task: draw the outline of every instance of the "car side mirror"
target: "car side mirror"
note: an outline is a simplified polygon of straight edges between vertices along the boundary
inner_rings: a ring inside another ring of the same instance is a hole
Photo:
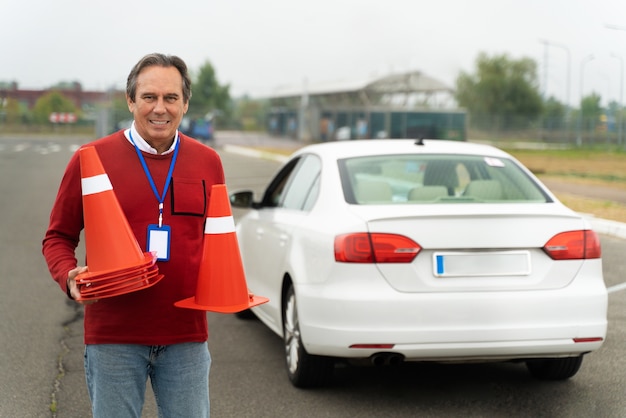
[[[238,208],[243,208],[245,209],[255,207],[253,200],[254,196],[253,192],[249,190],[241,191],[232,193],[229,195],[231,206]]]

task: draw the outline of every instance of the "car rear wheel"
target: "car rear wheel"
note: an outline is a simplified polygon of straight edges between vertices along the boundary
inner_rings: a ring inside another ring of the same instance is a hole
[[[283,304],[283,331],[285,348],[286,362],[288,377],[294,386],[302,388],[322,386],[331,379],[334,365],[332,358],[320,356],[311,355],[306,352],[302,342],[297,311],[296,298],[293,286],[290,286],[287,291],[285,300]]]
[[[544,359],[528,360],[526,363],[528,369],[532,376],[538,379],[545,380],[565,380],[575,375],[579,371],[583,359],[583,355],[577,357],[559,358]]]

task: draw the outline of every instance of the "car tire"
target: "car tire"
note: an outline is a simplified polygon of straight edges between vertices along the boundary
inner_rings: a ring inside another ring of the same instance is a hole
[[[527,360],[526,365],[531,375],[536,378],[542,380],[564,380],[572,377],[579,371],[583,359],[583,355],[577,357],[557,358],[545,359]]]
[[[297,310],[295,290],[291,284],[287,290],[283,305],[283,330],[286,365],[288,376],[292,384],[296,387],[302,388],[317,387],[325,385],[332,377],[334,365],[333,359],[328,357],[311,355],[306,352],[301,337]]]

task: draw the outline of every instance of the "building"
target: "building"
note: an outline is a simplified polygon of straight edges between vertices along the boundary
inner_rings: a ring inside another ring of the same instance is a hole
[[[76,108],[84,111],[95,108],[100,104],[110,103],[111,99],[111,93],[104,91],[87,91],[82,89],[82,85],[78,82],[62,83],[56,87],[41,90],[27,89],[20,89],[16,82],[0,83],[0,103],[8,99],[13,99],[19,102],[26,109],[32,109],[39,98],[52,91],[57,91],[70,100],[75,104]]]
[[[279,88],[269,97],[270,109],[268,120],[268,129],[271,135],[291,137],[303,140],[340,140],[362,138],[427,138],[461,140],[466,140],[466,111],[454,108],[453,90],[441,82],[418,71],[414,71],[361,80],[353,79],[349,81],[285,87]]]

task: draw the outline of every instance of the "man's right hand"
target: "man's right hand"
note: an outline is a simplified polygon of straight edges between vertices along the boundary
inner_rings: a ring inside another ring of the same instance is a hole
[[[67,283],[68,292],[72,299],[78,303],[84,305],[88,305],[97,302],[97,300],[80,300],[80,291],[76,282],[76,277],[78,274],[86,272],[88,270],[87,266],[79,266],[69,271],[67,280],[66,285]]]

